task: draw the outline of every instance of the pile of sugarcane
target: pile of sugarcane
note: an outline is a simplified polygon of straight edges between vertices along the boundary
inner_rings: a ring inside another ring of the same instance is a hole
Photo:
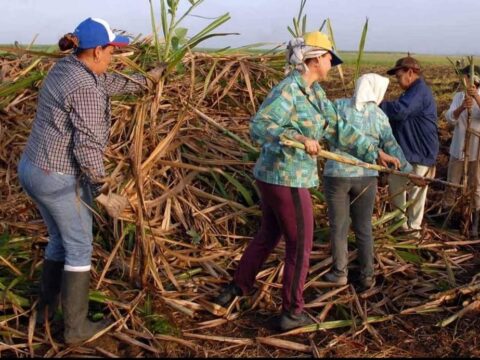
[[[265,354],[265,345],[274,356],[304,352],[319,356],[338,342],[336,334],[366,345],[366,352],[378,349],[385,340],[374,324],[405,322],[413,314],[441,313],[437,326],[446,326],[479,308],[480,282],[474,274],[476,240],[466,240],[456,233],[427,226],[421,240],[391,235],[400,225],[392,221],[401,210],[388,212],[386,188],[380,188],[373,220],[375,238],[376,286],[359,294],[352,285],[332,287],[321,279],[331,266],[325,205],[321,188],[312,190],[315,216],[315,240],[305,292],[307,312],[316,320],[316,324],[278,335],[263,327],[265,320],[280,309],[280,291],[283,273],[284,246],[280,244],[257,277],[258,288],[253,296],[237,299],[226,309],[211,302],[221,286],[229,281],[243,250],[258,228],[260,218],[259,199],[251,172],[258,150],[250,142],[248,127],[250,118],[270,89],[282,77],[283,55],[262,55],[186,52],[174,67],[169,67],[153,91],[113,99],[111,139],[105,158],[111,191],[127,196],[130,205],[118,221],[110,219],[100,209],[96,209],[92,302],[93,317],[109,316],[115,322],[107,329],[111,342],[67,348],[59,342],[58,323],[47,324],[46,331],[35,326],[36,282],[38,278],[47,237],[46,229],[32,202],[21,190],[17,180],[16,166],[30,131],[41,81],[56,58],[65,54],[10,48],[0,55],[0,234],[0,352],[18,356],[120,355],[143,356],[220,356]],[[127,52],[116,57],[113,69],[124,74],[147,70],[156,64],[156,48],[150,37],[137,41]],[[356,244],[351,240],[351,272],[355,273]],[[354,70],[347,68],[344,73],[350,77]],[[326,335],[330,343],[322,342]]]
[[[321,189],[313,191],[316,223],[316,238],[306,290],[307,310],[319,323],[274,337],[259,330],[254,338],[227,336],[221,329],[233,320],[239,321],[251,311],[273,313],[279,310],[284,248],[280,245],[258,276],[258,290],[253,297],[237,300],[227,310],[210,302],[221,285],[228,281],[246,245],[258,226],[259,216],[258,197],[250,170],[258,153],[249,141],[248,126],[250,117],[281,73],[269,64],[279,57],[240,56],[193,53],[184,58],[184,73],[174,75],[164,83],[161,98],[154,92],[114,99],[111,141],[106,156],[111,190],[128,196],[130,206],[118,222],[108,219],[98,208],[94,257],[96,291],[91,292],[91,299],[99,304],[97,316],[108,310],[115,321],[109,332],[116,341],[139,347],[144,354],[182,353],[201,354],[199,344],[206,341],[256,348],[260,344],[304,352],[320,351],[314,342],[306,343],[298,334],[339,328],[354,337],[366,330],[381,344],[382,338],[373,324],[432,311],[445,312],[445,319],[438,325],[447,325],[452,321],[447,312],[455,311],[457,318],[477,307],[479,281],[468,278],[475,256],[470,249],[479,241],[468,241],[448,231],[427,228],[421,241],[390,235],[398,225],[391,222],[395,213],[387,212],[385,188],[379,193],[374,221],[376,244],[377,286],[359,295],[351,285],[331,289],[321,278],[331,264],[325,208]],[[35,109],[36,96],[43,76],[52,64],[52,58],[39,59],[37,54],[17,54],[13,51],[1,58],[3,82],[0,88],[2,104],[0,137],[1,185],[2,203],[0,207],[3,235],[0,239],[0,287],[3,299],[1,328],[3,332],[1,349],[18,355],[29,354],[68,355],[75,350],[63,348],[51,333],[32,328],[32,310],[36,299],[33,281],[37,279],[46,240],[46,230],[34,206],[19,187],[16,176],[16,165],[29,133]],[[129,73],[126,63],[134,62],[144,50],[134,47],[131,57],[119,56],[114,67],[118,71]],[[15,78],[19,80],[36,78],[8,92]],[[166,349],[165,340],[179,344],[172,350]],[[92,353],[108,355],[108,350],[99,348]],[[351,261],[355,261],[356,253],[352,242]],[[221,348],[211,354],[222,354]]]

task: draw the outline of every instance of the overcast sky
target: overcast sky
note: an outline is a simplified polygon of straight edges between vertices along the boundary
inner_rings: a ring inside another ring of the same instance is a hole
[[[369,17],[369,31],[366,44],[366,51],[407,51],[418,53],[480,55],[480,34],[478,24],[480,20],[480,0],[307,0],[306,11],[308,18],[308,31],[317,30],[325,17],[330,17],[333,25],[335,38],[339,50],[356,50],[365,18]],[[1,17],[0,26],[0,43],[29,43],[38,32],[37,44],[55,43],[66,32],[73,31],[77,24],[89,16],[104,18],[114,28],[126,30],[133,34],[150,34],[151,30],[148,0],[0,0]],[[241,34],[212,40],[205,46],[223,47],[228,46],[236,47],[259,42],[281,43],[291,38],[286,29],[298,11],[299,0],[206,0],[192,14],[213,18],[229,11],[232,19],[217,30],[221,32],[237,32]],[[197,17],[188,17],[184,23],[191,35],[210,21]],[[160,0],[152,0],[157,8]],[[187,0],[180,1],[188,5]]]

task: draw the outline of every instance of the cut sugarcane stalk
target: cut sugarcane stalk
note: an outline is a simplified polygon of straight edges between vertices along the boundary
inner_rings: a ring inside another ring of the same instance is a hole
[[[321,149],[317,155],[317,156],[346,164],[357,166],[369,169],[387,173],[404,177],[411,179],[425,180],[429,182],[436,182],[445,185],[458,188],[463,188],[463,186],[461,185],[434,178],[426,177],[410,173],[406,173],[396,170],[381,166],[382,165],[366,163],[359,160],[355,160]],[[280,137],[280,144],[282,145],[304,150],[305,146],[301,143],[284,137]]]

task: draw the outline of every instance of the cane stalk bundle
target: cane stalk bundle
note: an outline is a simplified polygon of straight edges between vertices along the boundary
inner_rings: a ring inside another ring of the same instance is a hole
[[[112,190],[128,197],[130,205],[118,221],[108,219],[99,208],[94,240],[92,308],[94,317],[110,316],[114,321],[109,331],[118,346],[66,347],[56,342],[56,324],[50,324],[45,330],[34,326],[36,294],[31,283],[37,281],[47,239],[46,229],[33,203],[21,190],[17,179],[16,166],[30,131],[41,81],[56,59],[64,54],[15,49],[0,57],[2,72],[0,123],[0,218],[0,296],[0,350],[16,356],[118,356],[135,350],[134,356],[231,356],[234,350],[251,356],[265,347],[277,349],[320,354],[323,345],[313,333],[323,331],[319,336],[358,342],[371,338],[382,341],[376,327],[392,322],[395,326],[407,321],[410,314],[442,313],[446,324],[452,321],[446,311],[456,311],[460,319],[465,312],[455,299],[465,300],[475,305],[478,279],[467,282],[474,290],[468,293],[462,278],[474,261],[471,247],[477,244],[453,233],[428,227],[420,241],[407,235],[393,237],[392,228],[399,225],[395,219],[405,208],[390,213],[384,209],[387,195],[380,189],[374,220],[374,229],[377,285],[360,295],[353,286],[334,287],[320,280],[333,264],[327,238],[329,231],[321,188],[313,190],[316,233],[305,291],[308,295],[306,310],[316,321],[316,325],[296,330],[279,338],[231,326],[248,318],[244,311],[254,307],[262,326],[264,310],[270,313],[280,311],[285,248],[282,241],[257,275],[258,292],[252,297],[240,297],[226,309],[212,303],[212,298],[230,278],[246,246],[259,226],[259,198],[251,171],[259,150],[249,141],[249,118],[282,75],[283,55],[236,54],[232,51],[216,53],[195,52],[194,43],[211,33],[188,39],[168,14],[176,13],[176,2],[165,1],[160,10],[162,33],[137,40],[127,51],[129,55],[115,57],[114,70],[126,75],[134,71],[145,72],[159,63],[167,68],[156,88],[140,95],[112,98],[112,127],[105,160]],[[358,255],[354,246],[348,254],[351,268]],[[435,302],[437,294],[450,296],[450,301]],[[309,340],[298,335],[311,332]],[[192,8],[201,2],[191,1]]]
[[[424,180],[430,182],[436,182],[445,185],[457,188],[463,188],[463,186],[458,184],[449,182],[434,178],[425,177],[415,174],[411,173],[407,173],[385,167],[380,165],[367,163],[357,160],[345,157],[341,155],[328,151],[322,149],[318,152],[317,156],[323,158],[333,160],[345,164],[362,167],[364,168],[395,175],[405,177],[412,179]],[[280,143],[285,146],[293,147],[299,149],[304,150],[305,146],[301,143],[284,137],[281,137]]]

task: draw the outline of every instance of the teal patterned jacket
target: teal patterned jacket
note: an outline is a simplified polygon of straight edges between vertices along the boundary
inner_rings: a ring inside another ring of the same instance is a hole
[[[366,104],[363,111],[358,111],[355,106],[354,99],[337,99],[334,104],[340,117],[356,128],[362,131],[363,134],[369,138],[371,142],[388,154],[398,158],[401,164],[401,171],[406,172],[412,172],[412,165],[406,160],[404,154],[393,135],[392,130],[387,117],[379,107],[374,102]],[[367,169],[360,167],[341,163],[331,160],[327,160],[323,174],[324,176],[339,177],[353,177],[378,176],[378,171]],[[353,158],[351,155],[333,146],[329,149],[335,153],[349,158]]]
[[[309,89],[300,73],[294,70],[273,89],[264,101],[250,123],[250,133],[252,138],[262,149],[254,168],[254,178],[267,183],[300,188],[316,187],[319,183],[316,157],[308,155],[304,150],[283,146],[278,142],[281,135],[292,139],[298,134],[317,140],[326,140],[330,145],[347,151],[361,160],[372,163],[376,161],[378,151],[376,143],[371,140],[338,116],[337,112],[332,103],[328,100],[322,87],[316,81]]]

